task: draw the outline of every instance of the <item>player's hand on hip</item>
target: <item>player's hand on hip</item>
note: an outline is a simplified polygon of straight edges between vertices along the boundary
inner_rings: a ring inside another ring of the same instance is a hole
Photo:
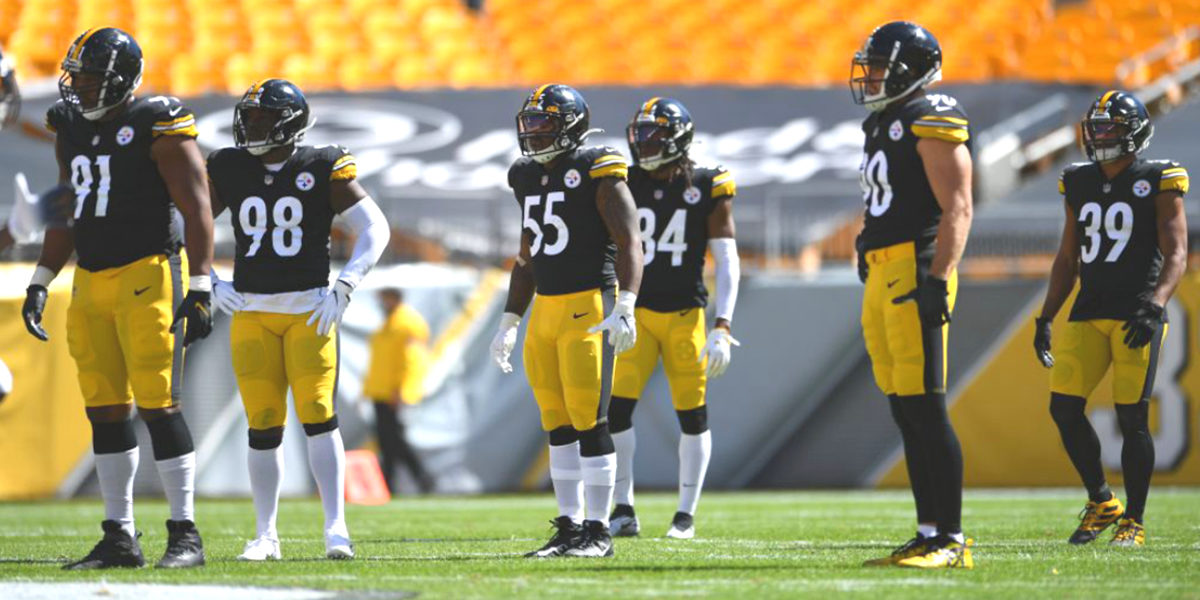
[[[243,309],[246,305],[246,300],[234,287],[232,282],[219,279],[214,275],[213,279],[212,302],[213,306],[218,310],[231,315],[235,312]]]
[[[342,281],[338,280],[331,289],[323,291],[322,299],[307,321],[307,326],[317,322],[317,334],[321,336],[327,336],[336,324],[339,324],[350,301],[350,295],[353,290],[350,285]]]
[[[1133,317],[1125,322],[1122,329],[1126,331],[1124,342],[1130,349],[1137,349],[1148,345],[1165,322],[1165,313],[1164,308],[1150,301],[1144,301]]]
[[[48,336],[41,324],[48,293],[45,286],[34,284],[27,287],[26,296],[22,309],[22,314],[26,328],[30,334],[42,341],[48,341]]]
[[[183,346],[187,347],[192,343],[208,336],[212,330],[211,293],[207,291],[193,290],[188,291],[179,307],[176,311],[170,329],[171,333],[177,333],[180,322],[184,322],[183,335]]]
[[[858,275],[860,282],[865,284],[869,274],[869,267],[866,256],[865,246],[861,233],[855,239],[855,245]]]
[[[490,346],[490,352],[493,359],[502,371],[507,374],[512,372],[513,368],[510,362],[510,357],[516,343],[519,324],[521,320],[520,316],[514,313],[505,312],[502,316],[499,327]]]
[[[928,275],[917,287],[908,293],[893,299],[893,304],[901,304],[907,302],[913,302],[917,304],[919,318],[924,328],[937,328],[951,321],[948,298],[948,285],[947,281]]]
[[[589,329],[588,333],[608,333],[610,346],[612,345],[616,354],[620,354],[630,349],[636,344],[637,336],[637,329],[635,316],[636,294],[628,291],[620,291],[612,313],[599,324]]]
[[[731,333],[724,327],[713,327],[708,335],[705,347],[699,357],[702,362],[707,355],[708,362],[707,367],[707,377],[716,378],[724,374],[731,362],[731,346],[741,346],[738,341],[732,337]]]
[[[1034,348],[1036,357],[1045,368],[1051,368],[1054,364],[1054,359],[1051,353],[1051,339],[1052,319],[1042,317],[1038,317],[1035,322]]]

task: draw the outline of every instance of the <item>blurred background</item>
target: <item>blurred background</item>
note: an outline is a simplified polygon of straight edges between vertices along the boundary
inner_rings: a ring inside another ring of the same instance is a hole
[[[255,79],[284,76],[307,90],[317,122],[307,142],[347,145],[358,158],[360,179],[388,215],[394,235],[383,261],[355,294],[343,327],[339,412],[348,448],[377,450],[373,406],[362,390],[373,336],[386,319],[375,290],[398,287],[429,328],[406,378],[401,421],[432,482],[401,469],[396,492],[466,493],[547,488],[545,440],[517,353],[514,375],[502,375],[486,355],[506,294],[508,262],[516,251],[520,212],[504,177],[517,151],[513,117],[531,88],[550,81],[580,88],[602,133],[588,140],[625,149],[624,126],[644,100],[669,95],[687,104],[697,122],[696,160],[727,165],[739,183],[735,211],[744,274],[734,327],[742,344],[727,375],[710,383],[710,417],[715,450],[708,483],[715,488],[871,487],[904,485],[899,436],[872,380],[857,318],[862,289],[853,270],[853,243],[863,211],[858,179],[864,111],[852,103],[846,85],[852,55],[875,26],[894,19],[914,20],[934,32],[943,47],[945,80],[933,91],[955,95],[971,117],[977,204],[950,341],[951,413],[962,437],[968,486],[1078,485],[1047,411],[1048,375],[1029,353],[1033,318],[1063,223],[1055,181],[1063,165],[1080,159],[1077,122],[1094,97],[1113,86],[1133,91],[1151,107],[1157,131],[1146,156],[1175,159],[1199,174],[1200,0],[1006,0],[952,1],[652,0],[347,0],[0,0],[0,43],[14,64],[25,96],[20,125],[0,132],[0,181],[24,171],[34,189],[50,187],[57,175],[51,143],[41,128],[43,113],[57,98],[58,64],[73,38],[89,27],[117,26],[135,35],[147,59],[141,93],[178,95],[196,112],[205,152],[231,144],[232,107]],[[56,279],[47,313],[48,345],[26,334],[19,313],[38,245],[8,250],[0,267],[0,356],[16,374],[15,387],[0,412],[0,500],[96,493],[89,435],[64,337],[70,273]],[[247,495],[245,422],[230,365],[227,316],[220,315],[213,335],[189,351],[185,369],[185,410],[198,445],[198,489],[204,495]],[[1200,484],[1200,369],[1192,358],[1200,348],[1200,272],[1191,269],[1169,309],[1171,324],[1152,407],[1159,483]],[[676,422],[661,373],[651,380],[637,412],[639,486],[672,488],[676,480]],[[1120,480],[1119,435],[1103,383],[1092,411],[1113,479]],[[288,430],[286,494],[312,494],[301,430],[293,418]],[[231,274],[232,227],[225,216],[217,222],[218,271]],[[353,241],[335,230],[334,256],[344,260]],[[137,483],[142,492],[155,489],[159,479],[145,467]],[[1200,229],[1200,209],[1188,199],[1189,222]],[[12,197],[0,192],[0,214],[6,213]]]

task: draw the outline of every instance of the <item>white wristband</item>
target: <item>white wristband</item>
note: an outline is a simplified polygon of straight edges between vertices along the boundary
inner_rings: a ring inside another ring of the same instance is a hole
[[[38,264],[30,280],[30,285],[37,285],[48,288],[50,284],[55,278],[57,274],[55,272],[44,266]]]
[[[189,277],[189,282],[188,291],[212,292],[212,278],[208,275],[193,275]]]

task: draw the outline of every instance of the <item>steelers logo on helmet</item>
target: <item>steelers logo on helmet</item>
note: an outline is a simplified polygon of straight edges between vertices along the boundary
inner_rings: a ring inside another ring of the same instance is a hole
[[[849,85],[854,101],[872,111],[880,111],[891,103],[906,97],[911,93],[940,81],[942,74],[942,54],[939,43],[933,34],[920,25],[905,21],[894,21],[876,28],[853,57]]]
[[[1154,131],[1148,112],[1144,104],[1132,94],[1118,90],[1109,90],[1100,96],[1090,107],[1081,123],[1083,145],[1089,159],[1098,162],[1114,161],[1128,155],[1140,153],[1147,148]]]
[[[295,85],[283,79],[266,79],[254,83],[244,94],[235,107],[233,130],[236,146],[244,149],[256,156],[261,156],[277,148],[288,146],[302,141],[306,132],[315,124],[315,119],[311,118],[308,103],[302,91]]]
[[[122,146],[127,145],[133,141],[135,134],[133,127],[126,125],[119,129],[115,137],[118,144]]]
[[[1132,189],[1134,195],[1140,198],[1145,198],[1152,192],[1152,186],[1146,179],[1139,179],[1133,184]]]
[[[140,84],[142,78],[143,62],[141,49],[133,37],[119,29],[107,27],[89,29],[78,36],[69,48],[66,56],[61,63],[62,74],[58,84],[60,96],[65,104],[86,119],[92,121],[99,120],[111,110],[125,103]]]
[[[892,141],[899,141],[902,137],[904,132],[903,125],[900,120],[896,120],[889,126],[889,136]]]
[[[699,188],[695,186],[690,186],[684,191],[683,196],[686,203],[690,205],[694,205],[700,202],[702,194]]]
[[[560,155],[580,147],[588,135],[599,130],[589,128],[589,109],[582,95],[576,89],[560,84],[545,84],[533,91],[523,104],[516,117],[518,144],[523,155],[543,165]]]
[[[641,105],[626,128],[627,140],[635,165],[644,170],[651,171],[672,163],[687,155],[694,136],[694,124],[690,113],[682,103],[672,98],[653,97]]]
[[[302,191],[309,191],[315,186],[315,177],[309,171],[304,171],[297,175],[295,182],[297,188]]]
[[[573,189],[578,187],[582,183],[582,178],[578,170],[574,169],[569,169],[564,175],[564,184],[569,188]]]

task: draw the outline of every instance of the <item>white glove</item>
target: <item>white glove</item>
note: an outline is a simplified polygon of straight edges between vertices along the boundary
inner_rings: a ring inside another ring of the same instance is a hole
[[[321,301],[308,320],[307,326],[317,322],[317,334],[321,336],[327,336],[335,325],[340,323],[344,312],[349,303],[352,289],[346,282],[338,280],[331,290],[323,290]]]
[[[14,178],[15,190],[13,208],[8,217],[7,228],[14,241],[18,243],[29,243],[34,241],[42,226],[38,206],[39,200],[37,196],[31,193],[26,179],[23,173],[18,172]]]
[[[246,300],[234,287],[231,281],[221,280],[214,270],[212,273],[212,304],[218,310],[231,315],[235,312],[243,309],[246,305]]]
[[[498,330],[491,344],[490,349],[492,357],[502,371],[507,374],[512,372],[513,368],[509,361],[512,352],[515,346],[521,317],[513,313],[505,312],[502,316]]]
[[[599,324],[589,329],[589,333],[608,332],[610,343],[613,347],[616,354],[620,354],[630,349],[636,344],[637,334],[635,315],[636,294],[628,291],[620,291],[612,313]]]
[[[741,346],[724,327],[714,327],[709,333],[705,347],[700,356],[701,361],[708,356],[707,374],[708,378],[717,378],[724,374],[731,362],[731,346]]]

